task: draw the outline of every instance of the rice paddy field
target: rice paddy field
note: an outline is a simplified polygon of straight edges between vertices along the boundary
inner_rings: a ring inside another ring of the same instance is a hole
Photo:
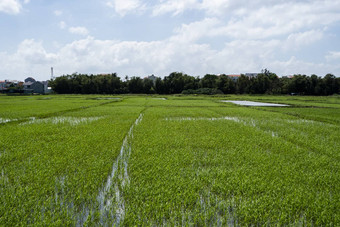
[[[135,96],[49,95],[45,96],[0,96],[0,226],[226,226],[340,226],[340,97],[249,96]],[[227,101],[232,100],[282,104],[290,106],[241,106]]]

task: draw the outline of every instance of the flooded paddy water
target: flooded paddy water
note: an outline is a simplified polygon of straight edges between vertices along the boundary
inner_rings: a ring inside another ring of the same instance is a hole
[[[266,107],[285,107],[290,106],[285,104],[268,103],[259,102],[249,101],[238,101],[226,100],[222,100],[221,102],[237,104],[237,105],[248,106]]]
[[[129,184],[130,179],[128,173],[128,160],[130,156],[131,150],[131,144],[133,137],[133,131],[134,127],[138,125],[143,119],[143,114],[140,114],[139,116],[131,126],[125,138],[121,147],[120,153],[116,160],[113,164],[111,173],[108,177],[106,182],[102,189],[101,188],[97,198],[99,203],[100,219],[100,225],[108,225],[107,220],[115,220],[115,224],[118,225],[124,220],[125,214],[125,201],[123,195],[121,191],[125,186]]]
[[[64,124],[66,123],[72,125],[72,126],[84,123],[89,123],[100,119],[103,117],[54,117],[42,119],[38,119],[34,117],[30,117],[29,121],[22,123],[22,125],[33,124],[49,123],[52,124]]]
[[[17,121],[17,119],[10,119],[0,118],[0,124],[4,123],[8,123],[13,121]]]
[[[195,117],[197,118],[191,117],[181,117],[169,118],[165,118],[166,121],[211,121],[228,120],[238,122],[240,122],[240,119],[236,117],[230,117],[226,116],[226,117]]]

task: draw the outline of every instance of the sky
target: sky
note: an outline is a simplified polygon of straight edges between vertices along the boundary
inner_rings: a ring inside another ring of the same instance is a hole
[[[51,67],[54,67],[54,76],[76,73],[97,74],[116,72],[121,78],[136,76],[143,77],[153,74],[160,77],[168,76],[172,72],[181,72],[194,76],[203,76],[207,74],[233,74],[261,72],[265,68],[281,76],[299,74],[325,76],[328,72],[340,77],[340,0],[148,0],[0,0],[0,79],[23,80],[30,76],[38,80],[48,80],[51,76]]]

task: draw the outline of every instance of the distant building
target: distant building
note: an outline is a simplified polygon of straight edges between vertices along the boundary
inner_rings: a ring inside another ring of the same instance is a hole
[[[3,80],[5,81],[0,81],[0,92],[4,93],[17,91],[18,89],[18,87],[22,86],[22,82],[20,82],[16,80]]]
[[[25,83],[23,85],[24,89],[24,93],[32,93],[45,94],[45,92],[47,85],[44,84],[44,82],[37,81],[33,78],[31,77],[29,77],[25,79]]]
[[[152,81],[154,85],[155,85],[157,77],[153,75],[146,77],[143,79],[148,79]]]
[[[34,83],[35,82],[37,81],[33,78],[31,77],[29,77],[24,80],[25,83],[30,82]]]
[[[228,76],[228,77],[235,81],[239,79],[241,76],[241,74],[230,74],[226,76]],[[242,74],[249,78],[253,78],[258,76],[259,73],[244,73],[246,74]]]
[[[24,83],[24,93],[36,93],[43,94],[45,93],[44,84],[38,81],[34,82],[28,82]]]
[[[238,74],[230,74],[232,75],[227,75],[228,77],[235,81],[239,79],[238,78],[242,75]]]
[[[52,92],[51,88],[49,87],[48,86],[48,81],[36,81],[33,77],[29,77],[24,80],[26,82],[23,82],[15,80],[8,80],[0,81],[0,92],[3,93],[22,93],[31,94],[35,93],[42,94],[47,94]]]
[[[245,76],[249,78],[253,78],[258,76],[259,73],[245,73]]]
[[[4,91],[5,89],[6,82],[4,81],[0,81],[0,92]]]

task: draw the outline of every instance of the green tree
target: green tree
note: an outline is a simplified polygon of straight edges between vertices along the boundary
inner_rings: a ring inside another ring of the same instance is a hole
[[[225,94],[232,94],[236,92],[236,84],[233,79],[224,74],[223,74],[217,77],[216,84],[217,88],[223,92]]]
[[[161,78],[157,78],[155,82],[155,92],[158,94],[166,94],[165,89],[164,83],[162,79]]]
[[[241,76],[237,79],[236,86],[236,92],[239,94],[249,93],[249,89],[251,85],[251,82],[249,78],[243,74],[241,74]]]
[[[142,79],[138,77],[133,77],[129,79],[127,83],[129,92],[131,93],[138,94],[142,94],[144,89],[144,87]]]
[[[182,93],[182,92],[185,88],[186,83],[191,80],[187,77],[189,77],[189,76],[183,73],[179,72],[174,72],[169,75],[170,76],[165,77],[163,81],[164,83],[164,90],[166,94],[177,94]]]
[[[217,82],[218,76],[213,74],[206,74],[201,80],[201,88],[217,88]]]
[[[303,94],[301,95],[307,94],[308,89],[309,85],[309,81],[306,75],[302,75],[300,74],[298,75],[294,75],[294,76],[291,80],[289,86],[289,93],[294,93]]]
[[[147,78],[146,77],[143,81],[143,93],[146,94],[151,94],[155,93],[154,84],[155,83],[151,80]]]
[[[331,95],[337,93],[339,90],[339,84],[337,82],[336,77],[332,74],[327,74],[323,79],[325,86],[325,95]]]
[[[71,94],[70,89],[68,76],[60,76],[62,77],[58,77],[53,80],[51,80],[50,85],[54,92],[61,94]]]

